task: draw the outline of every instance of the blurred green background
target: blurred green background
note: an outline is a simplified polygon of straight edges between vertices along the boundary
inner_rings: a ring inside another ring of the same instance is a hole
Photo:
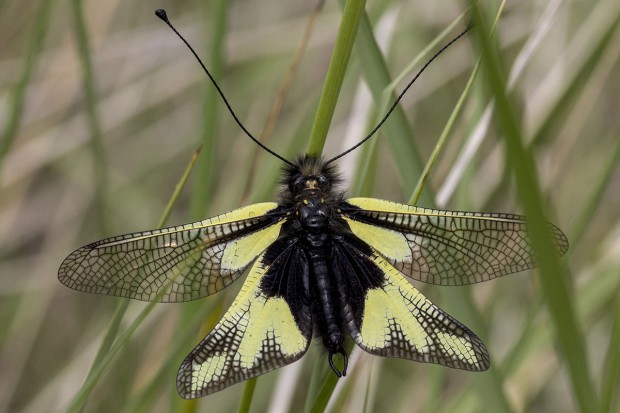
[[[175,390],[177,366],[222,314],[240,286],[240,281],[218,295],[192,303],[155,305],[75,292],[59,284],[56,274],[62,259],[78,246],[105,237],[155,227],[197,146],[202,143],[201,155],[167,222],[176,225],[224,212],[246,203],[274,199],[280,164],[251,143],[234,123],[187,49],[152,12],[162,6],[212,70],[248,130],[260,135],[276,100],[284,98],[274,131],[263,134],[270,147],[289,158],[305,150],[342,15],[341,3],[329,1],[317,12],[313,30],[306,31],[316,8],[316,2],[247,1],[106,1],[0,0],[0,411],[27,412],[85,411],[90,412],[236,411],[245,386],[239,384],[195,402],[181,401]],[[482,337],[489,349],[493,367],[489,372],[471,373],[399,360],[385,360],[355,351],[349,375],[339,382],[327,406],[327,411],[454,412],[493,412],[618,411],[620,360],[620,171],[620,74],[620,4],[616,1],[522,1],[507,4],[497,24],[499,58],[509,80],[509,93],[524,143],[534,158],[547,218],[565,231],[572,247],[560,262],[562,279],[543,282],[536,270],[469,287],[415,286]],[[492,103],[493,93],[484,63],[458,112],[454,111],[479,56],[474,35],[469,35],[445,52],[416,83],[377,140],[338,162],[351,192],[407,203],[444,129],[449,133],[432,169],[419,205],[463,210],[523,213],[518,167],[511,173],[511,152],[505,149],[501,119]],[[397,91],[436,50],[465,27],[466,1],[368,1],[366,27],[383,49],[382,59],[366,29],[353,50],[324,152],[332,156],[362,138],[383,111],[380,99],[391,91],[385,82],[403,75]],[[315,344],[301,362],[258,378],[250,411],[286,412],[312,408],[327,370],[324,352]],[[281,85],[297,53],[302,57],[285,96]],[[568,287],[568,293],[553,299],[554,285]],[[484,8],[492,18],[499,5],[489,1]],[[309,44],[301,50],[305,32]]]

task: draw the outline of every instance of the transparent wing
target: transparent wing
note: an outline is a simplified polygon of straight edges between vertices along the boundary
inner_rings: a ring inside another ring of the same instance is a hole
[[[57,276],[64,285],[79,291],[125,297],[148,301],[177,302],[188,301],[211,295],[232,283],[265,248],[277,239],[283,217],[267,214],[278,206],[274,203],[262,203],[252,205],[202,221],[190,224],[108,238],[82,247],[70,254],[62,263]]]
[[[265,253],[257,259],[234,302],[215,327],[187,357],[180,367],[177,376],[177,388],[181,396],[187,399],[201,397],[221,390],[233,384],[265,373],[296,361],[304,355],[308,348],[312,335],[312,324],[309,306],[295,294],[295,282],[289,283],[288,291],[280,295],[273,295],[265,292],[277,290],[274,285],[267,287],[265,281],[267,272],[275,267],[275,271],[270,275],[279,280],[285,279],[298,271],[298,250],[293,248],[287,250],[269,266],[264,264]],[[296,297],[291,307],[288,298],[291,294]]]
[[[400,272],[374,251],[370,256],[350,245],[342,244],[338,254],[340,262],[339,267],[345,269],[345,273],[350,273],[349,278],[359,277],[358,281],[350,282],[348,287],[349,295],[362,298],[353,300],[349,324],[349,328],[357,345],[369,353],[385,357],[395,357],[421,362],[433,363],[455,368],[473,371],[483,371],[489,368],[489,355],[482,341],[468,328],[433,304],[421,293],[407,282]],[[372,281],[364,283],[364,279]]]
[[[402,273],[419,281],[441,285],[462,285],[480,282],[508,274],[525,270],[536,266],[527,232],[527,225],[522,216],[505,214],[443,211],[417,207],[371,198],[354,198],[347,201],[354,208],[343,208],[342,215],[355,235],[370,245]],[[568,250],[568,241],[560,229],[549,224],[559,256]]]

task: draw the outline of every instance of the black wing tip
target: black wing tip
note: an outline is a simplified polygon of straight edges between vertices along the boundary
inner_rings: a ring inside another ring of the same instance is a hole
[[[479,337],[470,331],[468,334],[475,358],[472,362],[468,362],[464,361],[460,358],[452,358],[445,362],[440,361],[438,364],[444,365],[444,366],[460,370],[464,370],[474,372],[482,372],[488,370],[490,367],[490,356],[486,347]]]
[[[473,365],[475,367],[471,370],[474,371],[480,372],[487,371],[490,367],[491,363],[489,354],[487,349],[485,345],[480,341],[480,346],[477,346],[476,351],[475,349],[476,356],[479,361]]]
[[[463,368],[457,367],[466,370],[480,372],[488,370],[490,367],[490,356],[487,347],[479,336],[466,326],[460,323],[464,333],[464,336],[468,338],[477,362],[467,364],[465,362]]]
[[[186,359],[179,368],[177,375],[176,381],[177,389],[178,394],[184,399],[188,400],[198,398],[210,394],[203,387],[201,392],[192,391],[192,381],[191,379],[192,375],[191,360]]]
[[[249,379],[250,377],[243,379],[230,382],[226,381],[220,382],[215,385],[208,384],[203,386],[196,386],[196,390],[192,390],[192,359],[190,359],[191,353],[179,368],[176,379],[177,391],[182,398],[188,400],[204,397],[223,390],[241,381]]]

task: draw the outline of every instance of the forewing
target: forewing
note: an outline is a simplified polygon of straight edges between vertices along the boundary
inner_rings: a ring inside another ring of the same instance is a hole
[[[350,307],[349,328],[357,345],[369,353],[385,357],[395,357],[421,362],[433,363],[455,368],[474,371],[483,371],[489,367],[489,355],[482,341],[468,328],[433,304],[404,278],[399,271],[374,251],[370,256],[353,244],[344,241],[338,248],[338,266],[343,272],[343,277],[356,280],[347,284]]]
[[[187,357],[180,367],[177,377],[177,389],[183,398],[195,398],[219,391],[233,384],[265,373],[296,361],[304,355],[309,345],[312,334],[312,322],[307,300],[301,297],[303,288],[299,283],[300,259],[300,250],[295,248],[287,248],[270,265],[266,265],[265,257],[269,251],[259,257],[252,268],[239,294],[224,316],[209,334]]]
[[[277,239],[283,220],[281,215],[271,213],[278,205],[274,203],[262,203],[248,206],[202,221],[190,224],[108,238],[82,247],[70,254],[62,263],[58,274],[59,280],[65,285],[75,290],[131,298],[148,301],[177,302],[188,301],[211,295],[232,283],[263,250]]]
[[[347,201],[350,206],[342,208],[342,217],[348,224],[354,234],[371,246],[400,271],[406,275],[420,281],[440,285],[466,285],[525,270],[536,266],[532,247],[527,235],[527,224],[522,216],[506,214],[446,211],[422,208],[371,198],[354,198]],[[568,241],[559,228],[549,224],[559,256],[568,250]]]

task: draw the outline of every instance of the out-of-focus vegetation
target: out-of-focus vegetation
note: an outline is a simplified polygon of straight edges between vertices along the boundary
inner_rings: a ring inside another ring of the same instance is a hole
[[[178,398],[174,384],[178,365],[224,312],[242,281],[217,295],[194,303],[155,305],[75,292],[59,284],[55,275],[62,259],[75,248],[103,237],[155,227],[198,144],[203,144],[199,159],[167,222],[176,225],[274,197],[280,164],[243,136],[186,48],[152,12],[164,6],[173,22],[205,60],[248,129],[260,134],[303,39],[315,2],[248,1],[166,2],[0,0],[0,412],[66,411],[104,412],[237,411],[244,383],[191,403]],[[288,412],[320,406],[321,397],[330,394],[327,411],[470,412],[618,411],[620,360],[620,173],[617,168],[620,157],[620,6],[617,1],[509,1],[496,24],[497,42],[484,43],[472,33],[446,51],[415,84],[377,139],[338,163],[354,195],[362,194],[403,202],[411,198],[423,168],[447,125],[450,129],[418,203],[448,209],[521,213],[531,204],[512,138],[517,137],[535,163],[535,206],[567,233],[572,248],[559,262],[561,281],[535,270],[468,287],[420,286],[425,294],[481,336],[491,352],[492,370],[474,374],[406,361],[380,359],[355,350],[349,374],[332,391],[323,384],[328,364],[317,343],[299,363],[258,378],[249,411]],[[333,156],[366,134],[390,101],[391,81],[402,77],[396,92],[435,51],[466,26],[468,1],[368,1],[323,152]],[[268,145],[287,157],[305,151],[342,16],[342,2],[331,1],[320,10],[283,104]],[[490,62],[484,60],[460,108],[457,104],[485,45],[496,48],[509,93],[499,93]],[[482,7],[492,20],[499,5],[489,2]]]

